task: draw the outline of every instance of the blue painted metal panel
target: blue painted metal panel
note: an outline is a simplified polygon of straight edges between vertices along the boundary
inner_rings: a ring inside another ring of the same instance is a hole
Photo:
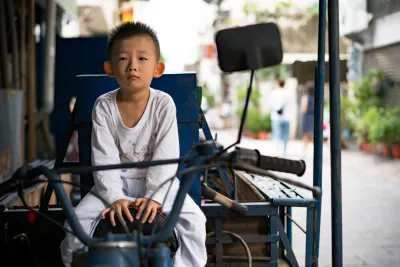
[[[70,118],[69,104],[72,97],[77,95],[79,89],[77,85],[78,81],[76,76],[85,73],[104,73],[103,67],[103,63],[108,60],[107,51],[107,36],[100,36],[88,38],[57,38],[56,47],[55,74],[55,80],[54,109],[50,119],[50,128],[55,138],[56,152],[62,151],[63,143],[63,139],[67,130],[68,124],[58,122],[67,122]],[[91,49],[82,49],[83,47]],[[73,56],[70,55],[73,50]]]

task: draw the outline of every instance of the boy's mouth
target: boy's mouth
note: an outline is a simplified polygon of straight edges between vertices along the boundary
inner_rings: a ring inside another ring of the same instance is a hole
[[[130,80],[135,80],[139,78],[139,77],[135,75],[131,75],[127,78]]]

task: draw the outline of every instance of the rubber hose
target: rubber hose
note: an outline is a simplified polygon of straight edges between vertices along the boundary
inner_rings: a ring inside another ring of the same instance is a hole
[[[227,234],[230,235],[240,241],[241,245],[242,244],[246,251],[248,259],[248,266],[251,267],[252,267],[252,256],[249,248],[247,244],[242,237],[241,237],[237,234],[233,232],[227,231],[222,231],[223,234]],[[208,238],[215,235],[215,232],[210,232],[205,236]]]

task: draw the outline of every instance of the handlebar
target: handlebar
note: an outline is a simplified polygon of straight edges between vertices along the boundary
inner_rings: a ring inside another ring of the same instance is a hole
[[[282,172],[294,174],[301,177],[305,173],[306,167],[304,160],[293,160],[282,158],[266,156],[261,155],[259,151],[255,149],[253,150],[242,148],[236,148],[234,152],[233,158],[235,163],[239,163],[242,161],[246,162],[252,165],[260,168],[266,170]]]
[[[202,184],[201,193],[201,195],[212,200],[233,211],[243,216],[245,216],[248,214],[248,210],[247,206],[243,205],[236,201],[232,200],[229,198],[217,192],[205,184]]]
[[[187,168],[179,172],[176,176],[184,175],[181,180],[179,190],[177,194],[170,214],[164,229],[152,236],[141,236],[141,244],[146,245],[153,243],[164,242],[172,235],[187,193],[189,192],[191,184],[196,177],[194,171],[207,167],[215,166],[215,161],[219,161],[223,164],[227,164],[236,168],[260,174],[267,174],[266,169],[291,173],[299,175],[303,174],[305,170],[305,165],[304,161],[296,161],[263,156],[257,150],[253,150],[238,148],[232,152],[225,152],[219,155],[213,141],[205,141],[197,146],[192,156],[187,158]],[[45,166],[29,167],[29,165],[16,171],[11,179],[0,185],[0,197],[11,190],[18,181],[30,181],[39,175],[43,175],[52,183],[56,194],[62,206],[69,224],[72,230],[82,243],[88,245],[103,241],[105,239],[94,238],[89,236],[85,233],[74,212],[72,205],[62,184],[58,174],[63,173],[70,172],[68,168],[58,169],[50,169]],[[204,188],[203,190],[207,196],[223,205],[236,211],[243,215],[247,213],[247,207],[231,200],[209,188]],[[114,169],[118,168],[118,165],[110,166],[84,166],[79,169],[74,169],[75,173],[81,171]],[[321,190],[318,188],[314,188],[297,181],[290,180],[289,178],[278,178],[306,189],[311,190],[316,194],[320,194]],[[144,166],[157,165],[154,163],[143,162],[139,163],[132,163],[120,164],[121,168],[134,168]],[[158,165],[182,162],[179,160],[166,160],[164,161],[158,161]]]

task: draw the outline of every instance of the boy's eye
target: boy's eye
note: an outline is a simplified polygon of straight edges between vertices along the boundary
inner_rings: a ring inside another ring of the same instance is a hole
[[[127,60],[127,58],[126,57],[123,57],[119,58],[119,60]]]
[[[142,61],[147,60],[146,58],[142,57],[141,57],[138,59]]]

